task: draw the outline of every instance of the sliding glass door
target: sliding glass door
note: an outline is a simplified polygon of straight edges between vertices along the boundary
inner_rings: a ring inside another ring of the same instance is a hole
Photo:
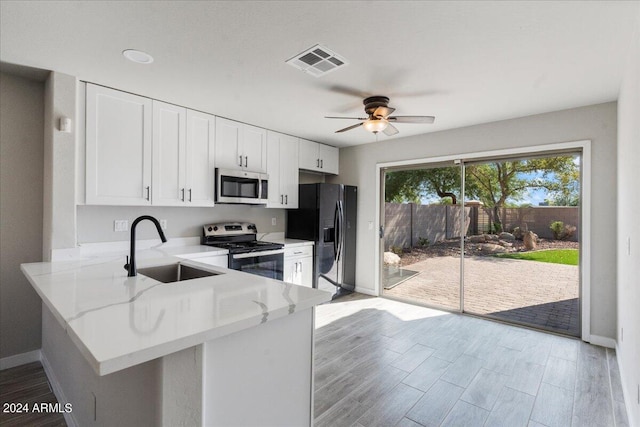
[[[580,153],[563,153],[536,157],[492,160],[466,163],[464,167],[466,190],[465,204],[469,209],[465,248],[463,291],[463,311],[470,313],[574,336],[580,336],[579,272],[580,188]]]
[[[382,243],[381,278],[382,295],[419,304],[451,311],[460,311],[575,336],[580,336],[579,254],[580,244],[580,153],[555,153],[542,156],[422,165],[409,168],[384,170],[382,212],[384,235]]]
[[[462,215],[461,168],[452,162],[447,164],[434,164],[410,169],[385,171],[384,182],[384,209],[382,213],[384,228],[383,258],[381,274],[383,295],[389,297],[458,312],[461,308],[461,221]]]

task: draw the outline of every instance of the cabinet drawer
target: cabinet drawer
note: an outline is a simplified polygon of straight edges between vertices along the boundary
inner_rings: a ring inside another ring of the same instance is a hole
[[[298,246],[287,248],[285,245],[285,255],[284,253],[285,258],[297,258],[302,257],[313,256],[313,246],[309,245],[304,246]]]

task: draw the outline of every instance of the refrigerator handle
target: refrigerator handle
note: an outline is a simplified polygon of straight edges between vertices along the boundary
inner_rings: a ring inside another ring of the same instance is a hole
[[[339,260],[341,256],[343,248],[344,243],[343,239],[344,217],[344,213],[342,203],[342,201],[338,201],[339,215],[339,236],[337,240],[338,240],[338,249],[337,260]]]
[[[335,210],[334,215],[334,237],[333,235],[334,240],[333,244],[334,248],[334,260],[337,261],[338,259],[338,239],[339,233],[338,235],[339,229],[339,201],[337,201]]]

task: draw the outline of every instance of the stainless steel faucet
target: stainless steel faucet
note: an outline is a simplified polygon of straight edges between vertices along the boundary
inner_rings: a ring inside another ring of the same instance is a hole
[[[128,272],[128,277],[133,277],[137,275],[137,272],[135,260],[135,252],[136,228],[137,224],[143,220],[148,220],[152,221],[155,225],[159,235],[163,243],[168,242],[164,234],[161,226],[158,220],[150,215],[144,215],[139,217],[134,220],[131,226],[130,245],[130,255],[127,262],[124,267]]]

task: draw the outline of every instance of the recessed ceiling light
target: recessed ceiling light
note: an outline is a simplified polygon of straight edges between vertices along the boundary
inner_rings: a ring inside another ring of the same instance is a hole
[[[127,49],[122,52],[123,56],[131,61],[142,64],[151,64],[154,60],[152,56],[145,52],[133,49]]]

